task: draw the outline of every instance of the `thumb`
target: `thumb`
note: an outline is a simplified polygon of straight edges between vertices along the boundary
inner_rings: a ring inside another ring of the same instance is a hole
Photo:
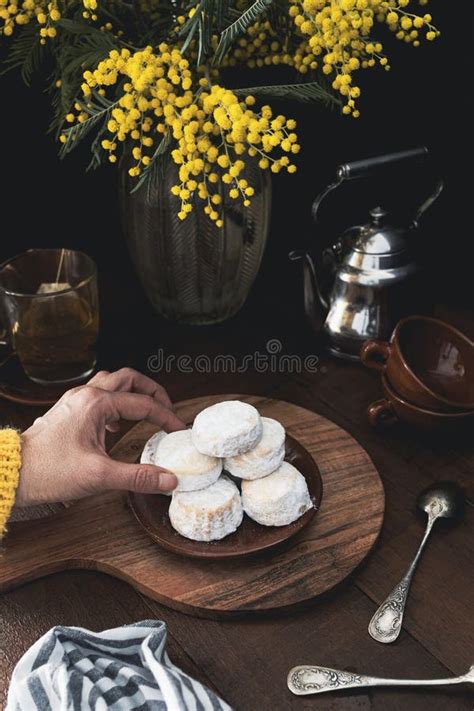
[[[116,461],[104,456],[104,461],[103,483],[107,490],[126,490],[144,494],[161,493],[169,493],[175,489],[178,483],[176,476],[170,472],[159,467],[149,464],[130,464]]]

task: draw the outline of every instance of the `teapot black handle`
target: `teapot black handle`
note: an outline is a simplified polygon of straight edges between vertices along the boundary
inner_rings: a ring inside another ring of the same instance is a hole
[[[366,159],[342,164],[338,167],[337,172],[338,178],[347,180],[373,176],[375,174],[379,174],[398,166],[402,166],[418,167],[424,164],[429,157],[429,150],[424,146],[413,149],[387,154]]]

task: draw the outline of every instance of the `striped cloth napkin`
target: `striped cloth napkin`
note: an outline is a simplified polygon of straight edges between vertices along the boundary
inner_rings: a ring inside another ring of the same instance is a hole
[[[200,683],[194,680],[172,664],[165,650],[166,640],[166,626],[164,622],[147,620],[138,623],[96,633],[77,627],[54,627],[34,644],[20,660],[14,670],[8,695],[6,711],[81,711],[89,709],[123,711],[232,711],[231,707]]]

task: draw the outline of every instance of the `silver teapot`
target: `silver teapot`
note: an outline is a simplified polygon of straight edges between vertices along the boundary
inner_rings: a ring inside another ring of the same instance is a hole
[[[330,353],[346,359],[357,360],[362,342],[374,338],[388,339],[399,319],[416,310],[418,301],[414,278],[418,268],[409,250],[409,243],[422,215],[432,204],[442,191],[443,183],[439,177],[432,193],[415,211],[415,215],[408,227],[395,224],[383,207],[375,207],[370,212],[370,220],[367,224],[349,227],[333,245],[322,252],[320,263],[316,265],[309,252],[290,252],[290,260],[303,260],[305,310],[309,320],[315,330],[323,330]],[[427,148],[424,147],[344,164],[337,169],[337,178],[319,194],[313,205],[313,218],[317,224],[321,202],[346,180],[379,176],[396,165],[412,169],[426,163],[429,156]],[[329,280],[333,283],[327,296],[322,283]],[[321,306],[324,314],[321,319]]]

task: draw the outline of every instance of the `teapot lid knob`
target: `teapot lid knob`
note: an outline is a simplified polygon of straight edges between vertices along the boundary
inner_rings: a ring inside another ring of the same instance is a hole
[[[359,237],[355,242],[353,246],[354,250],[366,254],[371,254],[386,255],[401,252],[406,249],[406,231],[396,226],[387,224],[387,216],[390,214],[383,208],[378,206],[369,211],[373,222],[364,227]]]
[[[371,209],[369,214],[372,218],[374,225],[381,225],[385,220],[388,214],[386,210],[379,206],[375,207],[375,208]]]

